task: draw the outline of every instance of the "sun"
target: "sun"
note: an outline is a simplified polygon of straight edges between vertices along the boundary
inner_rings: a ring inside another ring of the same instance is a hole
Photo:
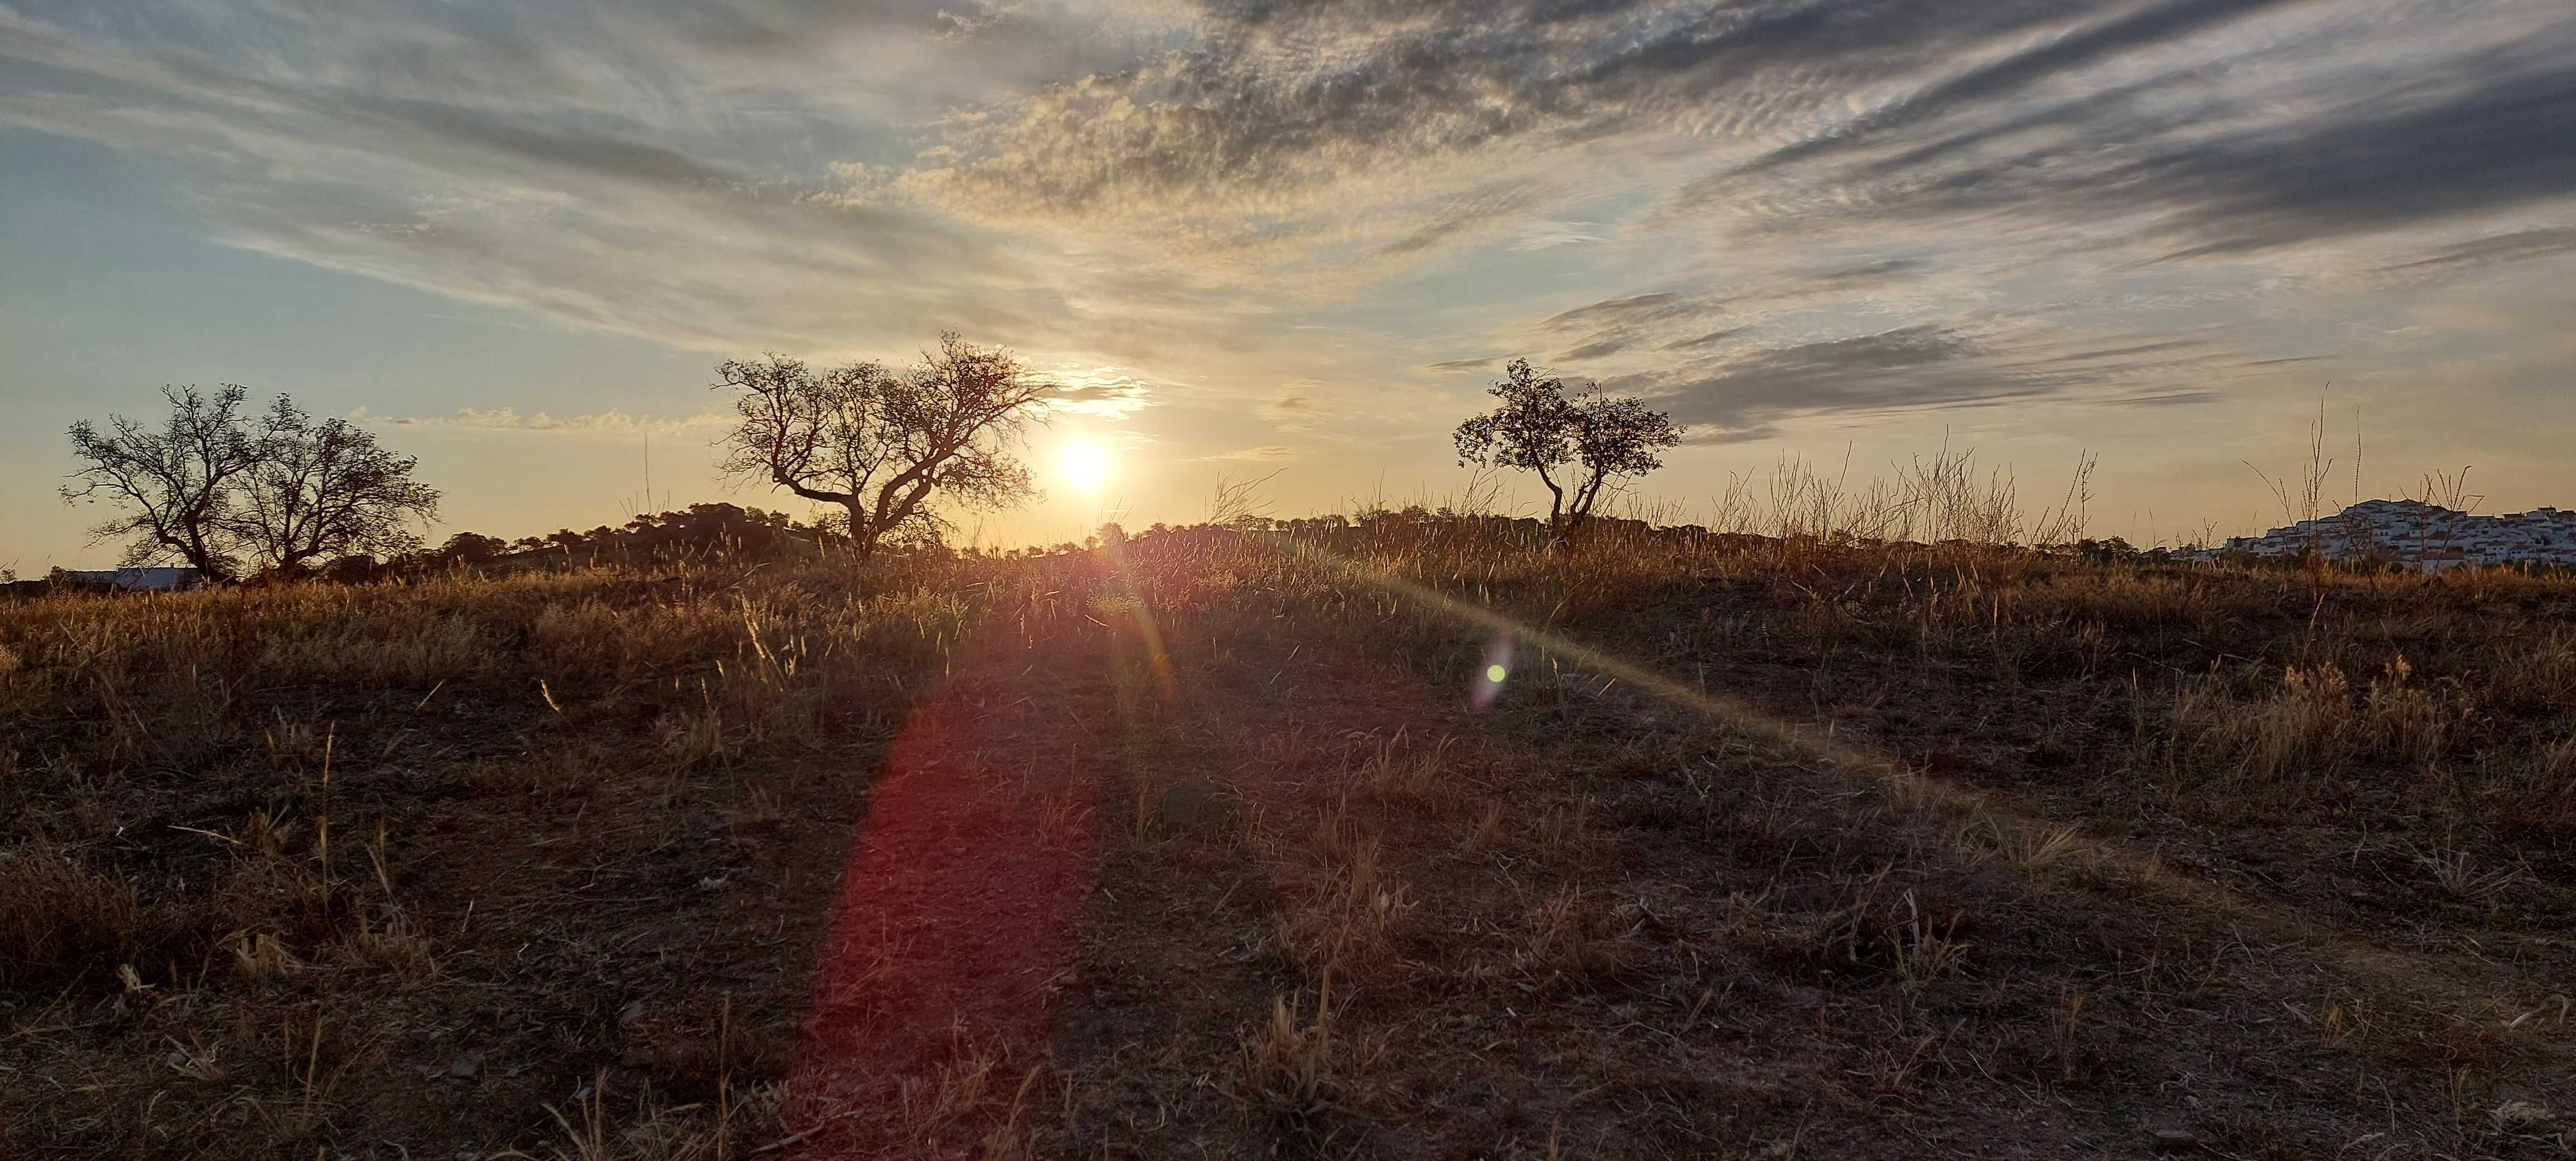
[[[1099,442],[1087,439],[1075,439],[1063,445],[1058,454],[1058,471],[1068,484],[1085,493],[1097,493],[1107,484],[1113,469],[1112,457],[1108,448]]]

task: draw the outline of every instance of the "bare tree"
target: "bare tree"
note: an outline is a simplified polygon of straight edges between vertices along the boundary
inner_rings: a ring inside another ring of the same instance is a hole
[[[247,389],[227,383],[209,397],[193,387],[162,390],[173,410],[161,430],[150,430],[125,416],[111,416],[105,433],[84,419],[68,429],[74,453],[84,464],[60,491],[65,502],[116,502],[127,511],[92,528],[94,542],[125,540],[124,564],[141,565],[176,558],[198,569],[207,580],[230,580],[236,567],[227,528],[238,480],[256,466],[261,451],[239,412]]]
[[[1595,383],[1570,398],[1560,378],[1539,378],[1526,360],[1514,360],[1489,393],[1501,401],[1492,411],[1464,421],[1452,434],[1461,464],[1534,471],[1553,496],[1549,520],[1552,541],[1569,539],[1591,515],[1603,491],[1623,477],[1642,475],[1662,467],[1658,452],[1679,443],[1683,432],[1666,414],[1649,409],[1641,400],[1606,396]]]
[[[381,448],[373,434],[339,417],[315,420],[282,394],[262,418],[254,435],[256,463],[240,477],[240,498],[230,506],[224,525],[261,567],[290,578],[337,559],[358,554],[388,557],[420,547],[421,538],[412,525],[434,519],[441,493],[411,478],[419,461]]]
[[[981,507],[1007,506],[1035,495],[1029,472],[1009,451],[1053,386],[1034,378],[1020,361],[1002,349],[973,346],[952,331],[910,372],[896,376],[875,362],[852,363],[816,374],[804,362],[772,354],[758,361],[729,360],[719,365],[717,390],[733,390],[740,423],[722,442],[730,452],[721,467],[729,475],[760,480],[810,500],[840,505],[848,514],[850,536],[863,560],[891,533],[937,528],[932,502]]]

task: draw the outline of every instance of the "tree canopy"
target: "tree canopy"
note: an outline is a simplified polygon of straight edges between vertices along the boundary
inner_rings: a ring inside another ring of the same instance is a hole
[[[171,413],[157,430],[125,416],[111,416],[104,430],[84,419],[68,432],[81,467],[60,493],[67,502],[109,502],[122,511],[91,529],[96,541],[124,541],[122,563],[134,566],[179,559],[212,581],[235,579],[247,569],[296,576],[348,556],[405,552],[420,543],[412,525],[435,517],[439,492],[411,478],[418,461],[381,448],[373,434],[339,417],[316,421],[282,395],[258,417],[244,414],[247,389],[228,383],[209,396],[192,387],[162,389]]]
[[[726,474],[760,481],[845,510],[852,542],[863,559],[890,535],[935,531],[941,523],[933,503],[975,507],[1004,507],[1036,495],[1028,469],[1010,452],[1052,388],[1005,350],[974,346],[952,331],[910,371],[897,375],[876,362],[855,362],[817,372],[802,361],[772,354],[754,361],[729,360],[719,365],[717,389],[733,391],[739,422],[724,440]]]
[[[1659,451],[1679,444],[1683,430],[1665,413],[1652,410],[1641,400],[1606,395],[1595,382],[1570,396],[1561,378],[1539,376],[1525,359],[1515,359],[1489,393],[1500,401],[1492,410],[1462,422],[1452,435],[1461,463],[1534,472],[1552,496],[1549,524],[1552,540],[1569,538],[1592,514],[1604,490],[1615,490],[1622,478],[1642,475],[1662,467]]]
[[[390,556],[419,548],[422,539],[412,526],[434,519],[441,493],[411,478],[419,461],[381,448],[374,434],[340,417],[315,420],[281,395],[259,422],[252,439],[259,452],[250,469],[240,477],[239,496],[226,517],[226,527],[262,569],[284,576],[298,576],[336,558],[354,555]]]

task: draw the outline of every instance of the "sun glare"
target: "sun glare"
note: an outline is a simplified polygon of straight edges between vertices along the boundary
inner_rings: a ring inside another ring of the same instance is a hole
[[[1058,471],[1070,485],[1086,493],[1096,493],[1106,485],[1112,473],[1111,455],[1107,447],[1092,440],[1078,439],[1063,445],[1058,458]]]

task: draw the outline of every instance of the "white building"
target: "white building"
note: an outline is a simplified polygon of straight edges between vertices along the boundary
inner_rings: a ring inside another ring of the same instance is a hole
[[[2430,573],[2457,566],[2531,563],[2576,566],[2576,512],[2547,507],[2497,516],[2480,516],[2415,500],[2369,500],[2332,515],[2273,529],[2258,537],[2231,537],[2223,547],[2195,555],[2204,560],[2226,553],[2299,557],[2313,551],[2335,561],[2376,561],[2414,565]]]
[[[72,583],[108,587],[128,591],[171,591],[197,588],[204,582],[200,571],[192,567],[126,567],[109,570],[56,570],[55,578]]]

